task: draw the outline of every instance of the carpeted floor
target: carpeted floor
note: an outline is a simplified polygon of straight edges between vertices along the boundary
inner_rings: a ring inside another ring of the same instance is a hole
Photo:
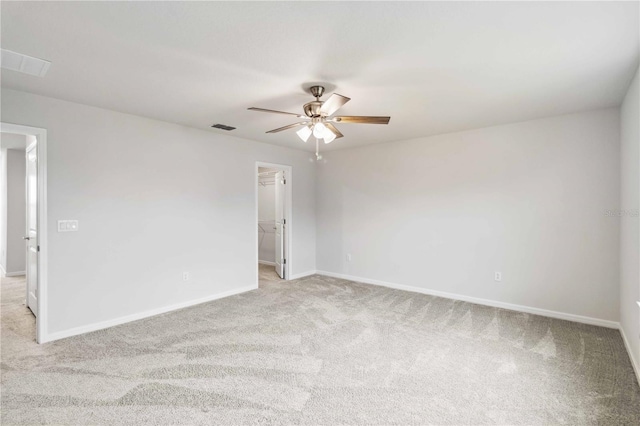
[[[640,425],[640,390],[618,331],[318,276],[292,281],[266,280],[275,277],[267,267],[261,267],[261,284],[259,290],[109,329],[44,345],[33,344],[34,320],[23,304],[24,282],[16,279],[2,280],[2,424],[159,425],[305,424],[310,425],[363,424],[373,425],[414,424]]]

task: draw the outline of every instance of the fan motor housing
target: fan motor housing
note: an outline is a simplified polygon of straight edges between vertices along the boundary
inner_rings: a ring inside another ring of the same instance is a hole
[[[321,115],[320,109],[324,102],[316,100],[305,104],[303,107],[304,112],[307,116],[312,118],[316,117],[320,117]]]

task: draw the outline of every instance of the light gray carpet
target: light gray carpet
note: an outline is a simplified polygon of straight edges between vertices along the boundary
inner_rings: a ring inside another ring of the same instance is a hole
[[[503,424],[640,425],[640,392],[618,331],[317,276],[290,282],[262,280],[259,290],[102,331],[40,346],[33,343],[33,319],[22,304],[24,282],[6,279],[2,285],[2,424],[162,425],[173,424],[299,424],[322,425],[349,424]],[[260,276],[273,277],[264,267]]]

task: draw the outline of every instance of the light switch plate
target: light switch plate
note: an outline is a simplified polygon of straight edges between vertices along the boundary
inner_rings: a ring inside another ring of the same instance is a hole
[[[73,232],[78,231],[78,229],[79,225],[78,220],[58,220],[57,223],[58,232]]]

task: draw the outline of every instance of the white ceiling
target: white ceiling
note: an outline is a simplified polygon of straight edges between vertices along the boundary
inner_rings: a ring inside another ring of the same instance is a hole
[[[292,131],[266,135],[265,131],[298,121],[293,117],[246,111],[251,106],[302,113],[302,104],[314,99],[302,89],[315,82],[326,83],[328,90],[353,98],[340,112],[344,115],[391,115],[390,125],[339,124],[345,136],[326,147],[336,149],[399,140],[604,107],[619,105],[639,61],[639,2],[490,2],[373,3],[351,2],[231,2],[99,2],[1,2],[1,47],[52,61],[48,75],[39,78],[8,71],[2,72],[2,86],[219,132],[209,127],[218,122],[238,128],[229,134],[259,141],[312,150],[312,143],[303,144]]]

